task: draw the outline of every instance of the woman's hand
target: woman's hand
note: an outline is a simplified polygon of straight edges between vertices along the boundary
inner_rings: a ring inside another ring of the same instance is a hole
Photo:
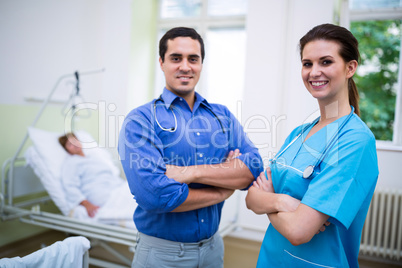
[[[264,190],[255,186],[253,186],[248,189],[248,192],[246,198],[246,204],[247,208],[251,210],[257,214],[265,214],[281,212],[292,212],[296,210],[300,203],[300,201],[288,195],[284,194],[277,194],[270,192]]]
[[[316,233],[317,234],[321,233],[319,232],[323,232],[327,229],[325,228],[330,225],[330,222],[328,221],[326,221]]]
[[[268,167],[265,172],[262,172],[257,179],[253,182],[253,186],[249,188],[248,193],[246,197],[246,206],[257,214],[266,214],[280,212],[292,212],[296,210],[300,203],[300,200],[294,198],[288,195],[284,194],[275,194],[275,193],[272,181],[272,176],[270,168]]]
[[[272,176],[270,168],[269,167],[266,169],[266,173],[268,176],[267,178],[264,172],[261,172],[257,179],[253,182],[253,186],[262,190],[267,191],[265,192],[275,193],[272,181]]]
[[[300,200],[294,198],[286,194],[277,194],[276,197],[276,208],[277,212],[292,212],[296,210],[300,203]],[[253,186],[254,186],[266,192],[271,193],[275,193],[272,180],[272,176],[271,169],[268,167],[266,170],[266,172],[262,172],[253,184]]]

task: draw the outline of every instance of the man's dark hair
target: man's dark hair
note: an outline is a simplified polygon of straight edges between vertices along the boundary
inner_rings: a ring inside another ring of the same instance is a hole
[[[160,39],[159,46],[159,55],[162,60],[162,62],[164,62],[164,58],[167,50],[167,46],[168,40],[172,40],[176,38],[177,37],[189,37],[195,40],[198,40],[201,46],[201,58],[202,62],[203,62],[205,55],[204,43],[202,38],[193,28],[181,27],[175,27],[166,32],[162,38]]]

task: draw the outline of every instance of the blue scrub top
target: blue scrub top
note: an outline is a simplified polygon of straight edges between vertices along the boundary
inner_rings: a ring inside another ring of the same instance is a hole
[[[283,152],[278,159],[271,164],[272,176],[275,192],[287,194],[296,198],[306,205],[329,216],[330,225],[322,232],[316,235],[307,243],[295,247],[271,225],[267,229],[260,252],[257,267],[358,267],[358,256],[362,229],[379,174],[374,136],[368,128],[357,115],[353,114],[349,119],[345,116],[335,121],[317,132],[304,142],[306,136],[313,126],[311,126],[285,150],[283,151],[301,132],[305,126],[298,127],[291,133],[280,151]],[[302,173],[308,165],[313,165],[319,157],[332,137],[338,130],[343,121],[347,121],[338,134],[334,144],[322,162],[317,166],[313,175],[307,179],[302,178]]]

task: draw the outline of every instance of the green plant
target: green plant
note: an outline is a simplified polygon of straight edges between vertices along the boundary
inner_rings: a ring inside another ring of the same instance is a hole
[[[351,31],[355,36],[359,42],[359,48],[361,56],[361,62],[357,73],[354,78],[360,93],[360,102],[361,118],[367,124],[374,134],[377,140],[392,140],[395,107],[398,77],[398,73],[401,41],[401,20],[387,20],[385,21],[360,21],[351,23]]]

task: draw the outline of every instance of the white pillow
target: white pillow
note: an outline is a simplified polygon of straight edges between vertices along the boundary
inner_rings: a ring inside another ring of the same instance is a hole
[[[61,173],[61,168],[64,161],[68,154],[58,141],[58,138],[64,134],[60,133],[47,131],[31,127],[29,127],[28,130],[29,136],[33,143],[38,153],[42,158],[45,163],[48,167],[52,175],[60,179]],[[74,132],[78,139],[82,143],[84,152],[86,154],[96,153],[100,151],[97,143],[91,135],[85,131],[80,130],[75,132]]]
[[[54,132],[45,131],[37,128],[29,127],[28,130],[29,136],[33,143],[36,150],[48,168],[50,173],[56,178],[60,178],[61,174],[61,167],[64,160],[68,155],[68,154],[60,144],[58,141],[58,139],[62,134]]]
[[[69,215],[70,210],[66,201],[66,197],[61,182],[61,174],[62,166],[66,157],[69,155],[61,145],[57,139],[64,134],[42,130],[37,128],[29,127],[28,132],[34,146],[26,151],[25,155],[27,162],[33,169],[35,173],[39,178],[52,199],[64,215]],[[120,171],[113,162],[110,154],[105,149],[100,148],[92,136],[84,130],[74,131],[77,139],[81,141],[85,155],[93,155],[102,158],[104,161],[111,169],[116,176],[120,176]]]

